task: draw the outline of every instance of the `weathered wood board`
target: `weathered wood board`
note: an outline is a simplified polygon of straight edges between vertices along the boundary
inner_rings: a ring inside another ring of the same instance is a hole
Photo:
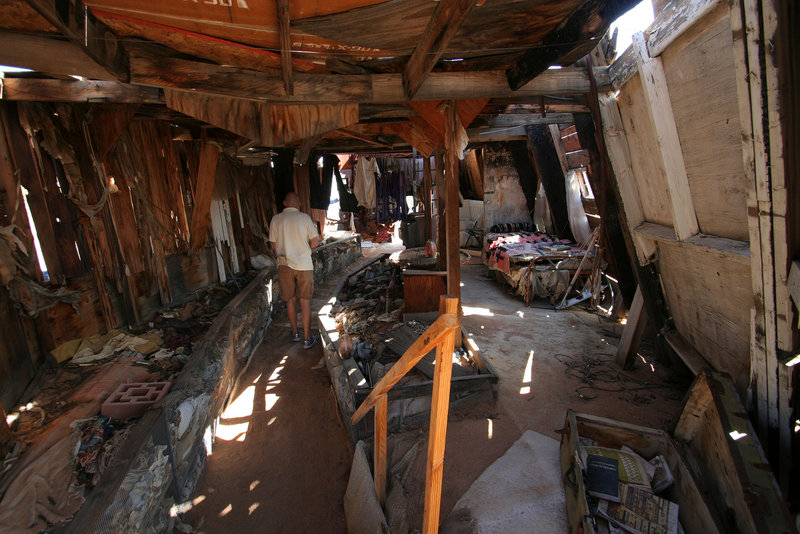
[[[749,266],[743,263],[722,260],[712,252],[690,244],[659,242],[659,266],[666,298],[677,329],[706,359],[715,369],[728,371],[740,385],[748,380],[749,362],[749,327],[752,299]]]
[[[660,157],[652,123],[649,116],[640,78],[638,74],[628,81],[617,100],[630,149],[631,165],[637,181],[638,189],[645,220],[668,226],[673,225],[669,194],[664,174],[658,162]]]
[[[705,22],[687,31],[664,52],[662,58],[692,195],[700,228],[703,233],[744,241],[748,240],[748,234],[744,175],[741,153],[741,143],[732,38],[730,29],[729,8],[721,4]]]

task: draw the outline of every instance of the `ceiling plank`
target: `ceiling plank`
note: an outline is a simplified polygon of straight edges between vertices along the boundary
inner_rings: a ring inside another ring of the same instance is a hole
[[[1,80],[3,100],[31,101],[72,102],[119,103],[138,103],[161,104],[165,101],[158,88],[133,85],[114,81],[37,79],[31,78],[6,78]]]
[[[310,137],[320,135],[336,129],[345,128],[357,124],[359,119],[357,104],[339,103],[341,104],[310,104],[270,105],[270,116],[272,124],[273,140],[273,146],[280,146]]]
[[[293,69],[292,65],[291,42],[289,4],[289,0],[276,0],[277,15],[279,27],[280,49],[284,89],[287,95],[293,95],[293,81],[292,77]]]
[[[464,128],[468,127],[480,113],[489,102],[489,98],[485,98],[481,99],[463,99],[456,101],[456,108],[458,116]]]
[[[294,73],[294,95],[285,95],[282,77],[279,73],[266,73],[150,54],[142,51],[131,51],[131,83],[159,87],[170,87],[255,100],[283,102],[325,102],[398,103],[407,101],[400,74],[344,75],[327,75]],[[510,90],[503,72],[497,71],[475,72],[434,72],[429,75],[416,94],[417,100],[440,100],[448,98],[493,98],[498,97],[584,94],[591,91],[586,69],[580,68],[564,68],[546,71],[517,91]],[[594,72],[600,92],[608,89],[607,67],[595,67]]]
[[[614,20],[635,6],[640,0],[591,0],[586,2],[567,19],[543,39],[539,45],[526,51],[517,62],[506,70],[506,76],[510,87],[514,90],[519,89],[553,65],[562,57],[571,52],[577,45],[582,47],[587,40],[600,37]]]
[[[273,142],[272,129],[268,104],[249,100],[237,99],[221,96],[194,93],[190,92],[165,89],[165,98],[167,107],[184,114],[258,142],[266,146],[272,146]]]
[[[469,13],[474,4],[474,0],[440,0],[421,37],[403,71],[403,84],[406,96],[412,100],[425,79],[432,70],[452,38],[457,32],[461,24]]]
[[[339,133],[345,136],[349,137],[366,142],[366,143],[387,148],[393,148],[393,145],[386,143],[380,141],[347,129],[339,129],[334,132]]]
[[[64,7],[68,9],[57,9],[56,0],[26,0],[28,4],[75,44],[83,48],[91,58],[110,72],[119,81],[128,81],[128,59],[126,50],[111,29],[93,15],[82,1],[76,0],[69,2],[58,2],[58,7]]]
[[[93,79],[115,79],[111,72],[92,59],[83,48],[62,38],[58,38],[42,35],[0,30],[0,64],[24,68],[53,75],[81,75],[86,78]]]

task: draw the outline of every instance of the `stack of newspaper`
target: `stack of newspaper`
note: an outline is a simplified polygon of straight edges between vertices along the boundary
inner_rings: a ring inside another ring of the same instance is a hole
[[[588,444],[579,447],[581,464],[585,475],[587,497],[591,509],[596,509],[595,516],[599,534],[683,534],[678,519],[678,504],[656,495],[671,487],[674,481],[664,456],[657,456],[648,461],[629,448],[615,449]]]

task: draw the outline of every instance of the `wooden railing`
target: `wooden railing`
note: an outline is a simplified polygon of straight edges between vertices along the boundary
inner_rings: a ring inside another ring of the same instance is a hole
[[[374,406],[374,481],[376,493],[381,504],[385,504],[387,467],[386,454],[388,403],[387,393],[428,353],[436,347],[436,352],[426,473],[425,499],[422,534],[434,534],[438,532],[444,456],[452,366],[452,358],[456,334],[459,328],[458,299],[444,294],[440,299],[440,316],[409,348],[376,386],[351,417],[352,424],[358,423]]]

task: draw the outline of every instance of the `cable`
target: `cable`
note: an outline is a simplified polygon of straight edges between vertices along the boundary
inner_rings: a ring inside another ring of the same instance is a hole
[[[590,355],[572,356],[561,354],[554,354],[555,359],[566,366],[565,374],[583,384],[575,389],[579,397],[587,401],[595,399],[599,396],[599,392],[609,392],[614,393],[672,387],[667,384],[651,384],[646,381],[621,373],[614,360],[614,355],[606,353],[594,353]]]

